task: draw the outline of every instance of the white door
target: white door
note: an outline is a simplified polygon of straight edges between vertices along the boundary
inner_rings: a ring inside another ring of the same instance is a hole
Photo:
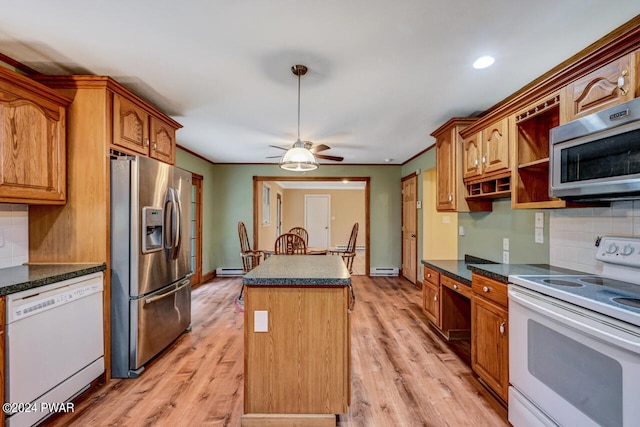
[[[329,248],[330,240],[330,195],[305,195],[305,227],[309,235],[308,247]]]

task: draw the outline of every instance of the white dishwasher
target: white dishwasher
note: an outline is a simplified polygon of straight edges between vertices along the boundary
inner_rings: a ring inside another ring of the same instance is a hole
[[[99,272],[8,295],[6,302],[7,319],[6,332],[6,373],[5,378],[6,402],[15,406],[16,412],[7,415],[6,421],[8,426],[32,426],[51,414],[47,404],[65,403],[86,389],[90,383],[104,372],[103,311],[103,273]]]

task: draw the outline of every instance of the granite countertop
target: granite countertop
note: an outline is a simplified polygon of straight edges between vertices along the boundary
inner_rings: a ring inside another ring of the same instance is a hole
[[[442,274],[466,285],[471,286],[472,276],[472,272],[468,268],[469,263],[475,263],[482,264],[487,263],[491,264],[493,262],[484,259],[466,255],[464,260],[422,260],[422,264],[435,270]]]
[[[243,277],[243,285],[271,286],[275,285],[286,286],[351,286],[351,277],[341,257],[337,256],[309,255],[273,255]]]
[[[106,264],[85,263],[73,264],[64,264],[28,264],[0,269],[0,295],[6,295],[62,281],[89,274],[106,270]]]
[[[586,273],[545,264],[468,264],[469,270],[482,275],[502,282],[507,283],[509,275],[578,275]]]

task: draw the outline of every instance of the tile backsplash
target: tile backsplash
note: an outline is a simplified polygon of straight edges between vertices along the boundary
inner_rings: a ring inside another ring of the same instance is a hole
[[[0,268],[15,266],[28,262],[28,209],[27,205],[15,204],[8,204],[0,203]]]
[[[624,201],[612,203],[610,207],[588,208],[574,208],[554,210],[550,211],[550,264],[584,272],[598,274],[602,272],[602,263],[595,260],[596,249],[595,242],[598,236],[640,237],[640,200],[636,201]]]

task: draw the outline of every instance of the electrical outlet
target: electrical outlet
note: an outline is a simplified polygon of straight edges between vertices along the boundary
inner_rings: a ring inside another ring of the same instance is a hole
[[[544,213],[542,212],[536,212],[535,215],[535,227],[538,228],[544,228]]]
[[[503,249],[504,251],[508,251],[509,249],[509,238],[503,238]]]
[[[268,332],[268,311],[260,311],[256,310],[254,313],[254,332]]]
[[[507,251],[503,251],[503,264],[509,264],[509,252]]]
[[[541,228],[535,228],[535,243],[539,243],[540,244],[544,243],[544,238],[543,229]]]
[[[443,217],[442,215],[442,223],[445,224],[449,224],[450,222],[450,217],[448,215],[444,215]]]
[[[465,230],[464,226],[459,226],[459,236],[464,236],[465,234]]]

